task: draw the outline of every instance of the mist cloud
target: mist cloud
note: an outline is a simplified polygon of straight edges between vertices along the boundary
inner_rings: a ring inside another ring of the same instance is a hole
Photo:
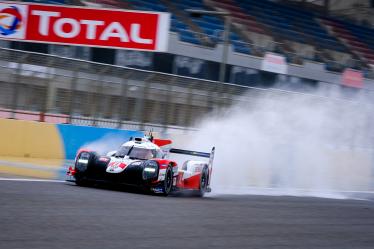
[[[308,95],[269,90],[266,94],[258,95],[248,92],[248,101],[236,104],[232,107],[217,114],[213,114],[198,123],[199,131],[190,136],[191,140],[184,144],[191,149],[209,151],[212,146],[216,146],[216,156],[214,164],[212,183],[213,190],[224,193],[271,193],[291,195],[305,195],[329,197],[343,197],[339,194],[331,194],[341,191],[363,191],[372,190],[374,179],[373,175],[372,124],[372,106],[361,95],[352,100],[332,99]]]

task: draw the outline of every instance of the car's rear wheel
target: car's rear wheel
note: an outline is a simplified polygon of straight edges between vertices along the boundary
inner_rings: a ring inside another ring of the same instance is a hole
[[[165,174],[165,179],[162,186],[162,194],[165,196],[169,195],[172,189],[173,181],[173,173],[172,168],[173,167],[169,166],[168,167]]]
[[[207,190],[209,179],[209,171],[207,167],[204,167],[202,171],[200,179],[200,183],[199,190],[197,194],[199,195],[197,196],[203,197]]]

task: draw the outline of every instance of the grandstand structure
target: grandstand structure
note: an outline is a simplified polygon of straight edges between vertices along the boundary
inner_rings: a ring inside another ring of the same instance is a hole
[[[191,8],[206,10],[224,10],[231,13],[232,29],[230,40],[234,52],[254,56],[263,56],[266,51],[279,53],[285,55],[289,63],[301,64],[306,60],[316,61],[325,63],[327,70],[340,72],[347,67],[363,70],[367,73],[372,70],[371,66],[374,62],[373,44],[372,39],[373,29],[355,24],[351,22],[332,17],[321,11],[309,10],[299,5],[285,1],[228,0],[179,0],[175,1],[161,0],[47,0],[38,2],[80,5],[94,7],[117,8],[151,11],[171,12],[171,31],[177,33],[180,41],[203,47],[214,47],[222,41],[222,36],[224,20],[218,16],[211,16],[191,17],[184,9]]]
[[[81,6],[165,12],[171,13],[169,49],[166,53],[157,53],[96,48],[0,41],[1,64],[0,99],[0,116],[10,118],[32,116],[36,113],[34,120],[44,121],[48,112],[55,122],[66,122],[115,127],[123,127],[124,123],[152,124],[183,127],[193,126],[194,122],[209,112],[241,101],[251,101],[248,96],[255,97],[264,93],[261,89],[275,88],[300,93],[314,93],[316,89],[325,89],[317,94],[326,97],[349,97],[362,92],[372,100],[374,84],[373,76],[374,54],[373,29],[326,13],[323,9],[303,7],[306,1],[206,0],[50,0],[30,2],[77,5]],[[229,36],[230,48],[225,84],[217,82],[223,47],[224,18],[230,18],[231,27]],[[264,56],[270,52],[283,56],[288,64],[288,73],[284,74],[264,71],[261,66]],[[348,68],[362,72],[364,79],[360,87],[348,87],[341,84],[342,72]],[[231,14],[227,17],[210,15],[192,16],[185,9],[224,11]],[[241,95],[249,90],[250,94],[243,99]],[[68,70],[65,65],[76,65]],[[32,91],[36,94],[28,96]]]

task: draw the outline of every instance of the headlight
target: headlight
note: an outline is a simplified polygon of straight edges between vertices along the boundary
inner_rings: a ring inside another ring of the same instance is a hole
[[[76,162],[75,167],[78,171],[83,172],[86,170],[89,162],[90,157],[90,153],[86,152],[82,152],[79,156],[79,157]]]
[[[143,171],[152,173],[156,172],[156,168],[151,168],[147,167],[143,169],[145,170]]]
[[[154,161],[147,161],[144,163],[143,176],[143,180],[150,180],[158,177],[158,163]]]
[[[78,163],[84,164],[88,164],[88,159],[78,159]]]

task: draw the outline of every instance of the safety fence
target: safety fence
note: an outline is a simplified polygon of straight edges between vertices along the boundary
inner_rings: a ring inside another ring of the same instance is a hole
[[[146,130],[152,128],[157,131],[163,131],[167,129],[184,130],[195,127],[206,114],[223,110],[230,106],[241,103],[250,107],[252,102],[259,98],[268,99],[275,102],[293,97],[305,99],[309,99],[314,105],[336,100],[315,95],[320,93],[307,94],[271,89],[262,89],[193,78],[110,65],[50,55],[2,48],[0,52],[0,117],[4,118],[41,121],[53,123],[68,123],[72,124],[138,130]],[[367,91],[367,99],[372,100],[373,93]]]
[[[223,84],[216,82],[128,68],[42,54],[9,49],[0,49],[0,116],[6,118],[13,118],[64,123],[122,128],[130,128],[136,124],[141,129],[148,124],[158,127],[190,127],[201,117],[214,109],[228,106],[234,101],[240,101],[240,96],[247,88],[230,84]]]

